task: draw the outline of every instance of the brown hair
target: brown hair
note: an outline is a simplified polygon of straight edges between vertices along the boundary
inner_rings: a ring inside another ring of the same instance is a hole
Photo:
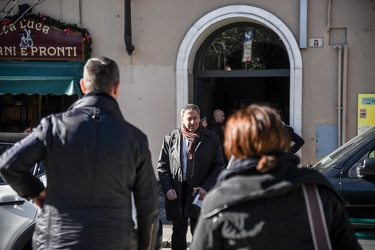
[[[289,135],[284,127],[280,117],[277,113],[275,109],[267,106],[252,104],[245,108],[237,111],[228,118],[224,132],[224,148],[225,152],[228,157],[232,156],[238,159],[242,159],[250,157],[260,157],[257,168],[260,172],[266,172],[274,166],[276,162],[276,158],[270,154],[288,150],[290,146],[290,139]]]

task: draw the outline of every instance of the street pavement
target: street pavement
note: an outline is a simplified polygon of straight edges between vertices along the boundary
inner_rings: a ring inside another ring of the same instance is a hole
[[[162,250],[166,250],[171,249],[171,242],[172,228],[172,224],[170,223],[163,223],[163,237]],[[375,241],[373,240],[359,240],[360,245],[361,245],[363,250],[375,250]],[[189,226],[187,235],[187,239],[188,247],[191,242],[192,238],[192,237],[190,233],[190,228]]]
[[[171,249],[171,242],[172,228],[172,224],[170,223],[163,223],[163,239],[162,248],[160,249],[164,250],[162,249],[168,250],[166,249]],[[189,225],[187,236],[187,241],[188,247],[191,242],[192,238],[190,231],[190,227]]]

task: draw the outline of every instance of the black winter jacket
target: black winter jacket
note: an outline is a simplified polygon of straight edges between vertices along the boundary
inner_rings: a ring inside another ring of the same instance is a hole
[[[203,127],[202,129],[201,135],[194,152],[193,163],[193,170],[189,188],[187,192],[186,204],[184,213],[185,217],[194,218],[198,217],[200,210],[198,206],[192,204],[194,197],[192,197],[193,187],[201,187],[207,191],[212,189],[221,170],[225,167],[222,153],[221,144],[217,135]],[[183,178],[181,156],[181,144],[182,137],[180,129],[175,129],[169,134],[165,136],[159,158],[157,170],[164,193],[171,189],[175,189],[178,197],[176,200],[169,200],[165,197],[165,204],[167,220],[172,220],[172,218],[177,218],[181,216],[181,208],[182,186]]]
[[[101,249],[117,250],[130,249],[154,249],[158,224],[159,206],[155,174],[152,166],[147,137],[138,129],[124,120],[116,100],[104,93],[92,92],[77,101],[67,112],[43,118],[40,124],[30,135],[3,154],[0,160],[1,174],[12,187],[23,197],[32,198],[37,196],[44,188],[42,183],[29,172],[34,163],[43,160],[46,167],[47,181],[47,194],[43,208],[37,222],[34,234],[34,249]],[[132,191],[137,210],[138,238],[134,228],[131,195]]]
[[[223,125],[222,123],[219,123],[213,120],[214,121],[209,122],[207,126],[207,129],[213,132],[218,135],[218,136],[220,140],[221,144],[223,144],[224,140],[224,138]]]
[[[288,250],[293,249],[314,250],[307,212],[302,187],[303,183],[311,183],[317,186],[323,204],[326,222],[333,249],[339,250],[348,249],[361,249],[358,243],[344,207],[344,202],[328,181],[320,174],[314,170],[296,167],[299,162],[298,156],[280,154],[275,169],[263,174],[256,170],[257,159],[234,160],[233,164],[230,169],[225,170],[220,176],[216,187],[206,196],[190,249],[195,250],[243,249],[252,250],[260,249],[275,250]]]

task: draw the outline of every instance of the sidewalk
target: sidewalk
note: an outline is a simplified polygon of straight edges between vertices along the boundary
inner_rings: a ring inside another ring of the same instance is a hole
[[[163,239],[162,248],[160,249],[164,250],[162,249],[168,250],[166,249],[171,249],[171,242],[172,228],[172,224],[163,223]],[[187,236],[187,241],[188,247],[191,242],[192,238],[190,231],[190,227],[189,225]]]

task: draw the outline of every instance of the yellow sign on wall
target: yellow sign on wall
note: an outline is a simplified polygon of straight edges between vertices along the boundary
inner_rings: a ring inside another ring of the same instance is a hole
[[[375,94],[358,94],[358,134],[362,133],[364,131],[370,127],[375,125]]]

